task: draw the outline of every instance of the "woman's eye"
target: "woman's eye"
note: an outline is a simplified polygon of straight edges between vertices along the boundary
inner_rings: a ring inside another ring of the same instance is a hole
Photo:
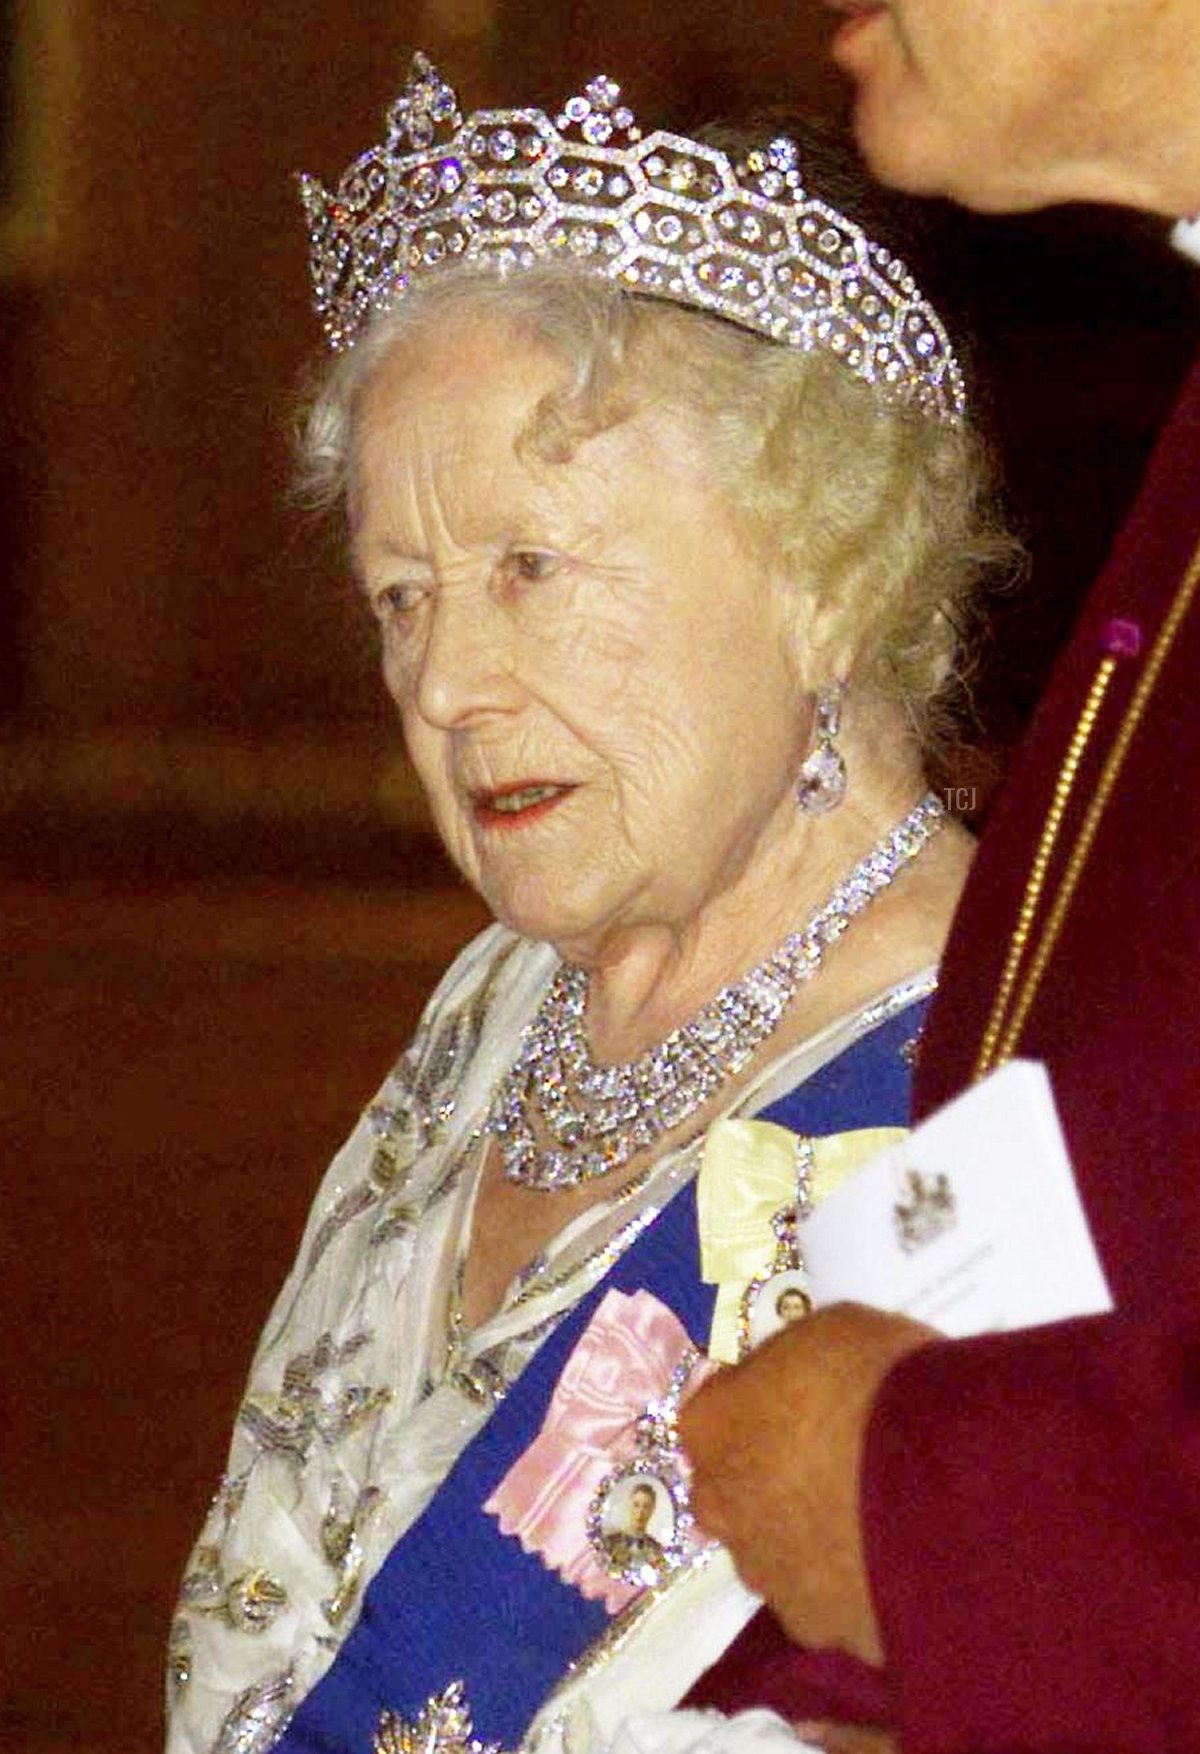
[[[385,621],[410,614],[419,604],[424,594],[423,586],[411,583],[395,583],[373,593],[372,606],[378,618]]]
[[[561,556],[549,551],[519,549],[512,552],[508,557],[510,567],[516,578],[523,582],[538,582],[553,576],[561,564]]]

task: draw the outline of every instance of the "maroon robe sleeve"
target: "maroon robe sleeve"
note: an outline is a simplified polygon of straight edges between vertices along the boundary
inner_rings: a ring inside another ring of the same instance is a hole
[[[765,1609],[690,1694],[690,1702],[732,1709],[768,1704],[788,1717],[830,1717],[898,1726],[905,1754],[1193,1754],[1200,1742],[1200,606],[1181,595],[1200,545],[1200,359],[1125,528],[1059,666],[985,836],[953,930],[918,1069],[918,1112],[926,1114],[970,1083],[1032,861],[1068,745],[1102,657],[1123,650],[1078,775],[1046,886],[1051,900],[1163,640],[1163,654],[1015,1052],[1047,1063],[1085,1207],[1117,1307],[1116,1313],[1025,1332],[938,1343],[906,1358],[885,1381],[868,1433],[862,1500],[868,1565],[889,1668],[884,1674],[836,1654],[792,1646]]]
[[[1128,747],[1015,1050],[1047,1064],[1082,1195],[1117,1308],[1113,1315],[930,1347],[902,1362],[885,1383],[869,1432],[863,1495],[868,1561],[906,1754],[985,1754],[985,1750],[1110,1750],[1117,1754],[1200,1749],[1200,596],[1187,586],[1200,565],[1200,362],[1154,457],[1139,500],[1058,669],[980,852],[954,928],[918,1071],[918,1107],[926,1113],[969,1083],[1032,859],[1069,741],[1104,649],[1123,649],[1072,794],[1047,883],[1048,906],[1123,738]]]

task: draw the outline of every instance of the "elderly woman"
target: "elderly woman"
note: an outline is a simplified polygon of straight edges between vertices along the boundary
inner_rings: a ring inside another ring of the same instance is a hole
[[[610,1731],[623,1712],[673,1705],[738,1632],[757,1604],[691,1519],[674,1414],[693,1386],[805,1306],[797,1213],[820,1192],[829,1137],[863,1154],[906,1120],[909,1059],[970,848],[922,785],[922,752],[951,663],[952,625],[974,570],[1002,540],[987,526],[957,368],[940,324],[900,263],[823,198],[786,140],[733,162],[715,147],[659,133],[643,140],[611,81],[597,80],[554,119],[532,108],[461,116],[454,94],[419,56],[382,144],[350,168],[334,196],[305,179],[318,307],[337,355],[307,424],[307,470],[327,500],[345,499],[357,575],[381,630],[384,675],[446,847],[498,921],[462,954],[435,994],[414,1040],[332,1167],[254,1363],[224,1480],[184,1580],[170,1658],[173,1751],[369,1750],[486,1740],[552,1747],[570,1722]],[[777,1121],[795,1134],[746,1215],[745,1117]]]

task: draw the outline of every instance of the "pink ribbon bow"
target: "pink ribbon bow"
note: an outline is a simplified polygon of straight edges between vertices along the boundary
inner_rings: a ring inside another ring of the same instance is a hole
[[[635,1452],[635,1423],[650,1401],[664,1394],[691,1339],[674,1313],[647,1291],[626,1295],[614,1289],[606,1294],[564,1366],[539,1435],[512,1467],[483,1507],[499,1520],[500,1528],[590,1599],[602,1599],[608,1614],[617,1614],[641,1588],[608,1575],[594,1555],[588,1539],[588,1509],[606,1478]],[[704,1372],[698,1369],[688,1387],[698,1386]]]

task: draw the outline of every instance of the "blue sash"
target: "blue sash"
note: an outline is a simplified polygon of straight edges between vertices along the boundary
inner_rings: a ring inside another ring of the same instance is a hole
[[[396,1543],[365,1592],[360,1616],[330,1668],[299,1707],[275,1749],[281,1754],[369,1754],[380,1714],[388,1707],[410,1721],[453,1680],[463,1681],[477,1737],[513,1748],[568,1665],[610,1624],[602,1602],[588,1599],[502,1530],[482,1505],[541,1430],[561,1371],[607,1291],[648,1291],[675,1312],[696,1346],[707,1344],[716,1289],[700,1280],[694,1184],[680,1191],[595,1288],[563,1319],[459,1458],[425,1511]],[[921,1024],[925,1002],[906,1008],[762,1112],[759,1118],[817,1135],[864,1127],[906,1125],[909,1117],[910,1070],[900,1050]]]

